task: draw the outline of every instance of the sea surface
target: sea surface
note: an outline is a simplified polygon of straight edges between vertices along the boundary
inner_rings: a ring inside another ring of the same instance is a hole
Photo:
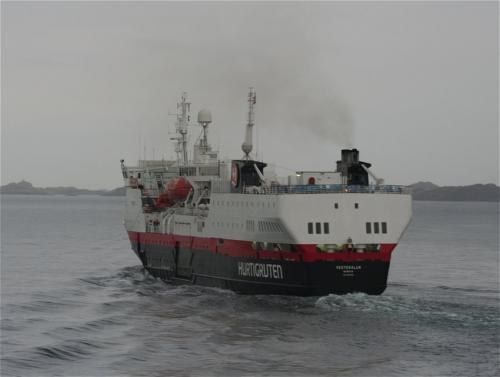
[[[494,203],[414,202],[414,219],[393,255],[388,288],[382,296],[355,294],[319,297],[243,296],[227,291],[198,287],[168,285],[146,274],[131,250],[123,225],[124,197],[19,196],[4,195],[1,200],[1,376],[394,376],[498,376],[500,352],[499,269],[499,207]]]

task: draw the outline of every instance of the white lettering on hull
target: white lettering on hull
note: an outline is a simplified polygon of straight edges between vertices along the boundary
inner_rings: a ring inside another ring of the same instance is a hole
[[[249,277],[261,278],[274,279],[283,279],[283,273],[282,266],[277,264],[248,263],[242,262],[238,262],[238,276]]]
[[[337,270],[341,270],[344,277],[353,277],[355,273],[355,271],[363,269],[361,265],[339,265],[335,267]]]

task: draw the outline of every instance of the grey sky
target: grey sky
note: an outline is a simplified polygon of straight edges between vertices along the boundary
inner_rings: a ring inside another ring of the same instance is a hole
[[[424,179],[443,185],[498,182],[499,115],[498,3],[429,3],[360,2],[350,3],[99,3],[90,2],[2,3],[2,184],[24,178],[39,186],[68,185],[89,188],[113,188],[120,185],[119,158],[134,164],[145,144],[149,158],[174,155],[169,136],[174,119],[170,116],[182,91],[187,91],[193,106],[193,117],[201,107],[211,109],[214,121],[208,139],[227,157],[241,158],[248,85],[257,89],[256,124],[259,158],[293,170],[332,169],[343,145],[359,147],[362,159],[373,163],[373,171],[391,184],[408,184]],[[199,129],[193,128],[192,139],[198,137]],[[289,174],[288,170],[278,169],[278,173]]]

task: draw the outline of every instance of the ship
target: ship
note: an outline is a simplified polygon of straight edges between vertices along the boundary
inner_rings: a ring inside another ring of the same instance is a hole
[[[255,126],[256,92],[251,87],[248,94],[248,110],[241,158],[223,160],[208,142],[208,129],[212,121],[212,113],[204,108],[197,113],[197,124],[191,124],[191,105],[185,92],[177,104],[174,141],[176,158],[171,160],[139,160],[136,166],[128,166],[121,160],[121,169],[126,189],[125,219],[124,223],[132,249],[146,270],[155,277],[174,284],[192,284],[231,290],[243,294],[264,294],[312,296],[358,292],[375,295],[382,294],[386,290],[391,257],[411,219],[411,190],[406,186],[386,184],[372,172],[370,163],[360,160],[359,150],[351,148],[341,150],[340,157],[328,171],[298,171],[280,179],[266,174],[267,163],[253,157],[253,130]],[[193,151],[188,159],[188,129],[199,125],[199,136],[192,145]]]

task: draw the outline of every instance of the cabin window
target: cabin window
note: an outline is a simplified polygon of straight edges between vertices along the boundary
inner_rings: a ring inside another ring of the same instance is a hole
[[[387,224],[386,222],[382,222],[381,225],[382,229],[382,233],[386,234],[387,232]]]
[[[366,232],[367,234],[371,234],[372,230],[371,229],[371,224],[370,222],[366,222]]]
[[[354,208],[357,209],[359,208],[359,204],[358,203],[354,203]]]
[[[308,224],[308,234],[313,234],[313,224],[314,223],[310,222]]]
[[[334,208],[336,209],[340,208],[339,207],[338,203],[334,203]]]
[[[321,224],[320,222],[316,222],[316,232],[317,234],[321,234]]]
[[[378,234],[379,232],[379,224],[378,222],[374,222],[374,233]]]
[[[325,234],[329,234],[329,223],[325,222],[324,224],[323,222],[323,233]]]

